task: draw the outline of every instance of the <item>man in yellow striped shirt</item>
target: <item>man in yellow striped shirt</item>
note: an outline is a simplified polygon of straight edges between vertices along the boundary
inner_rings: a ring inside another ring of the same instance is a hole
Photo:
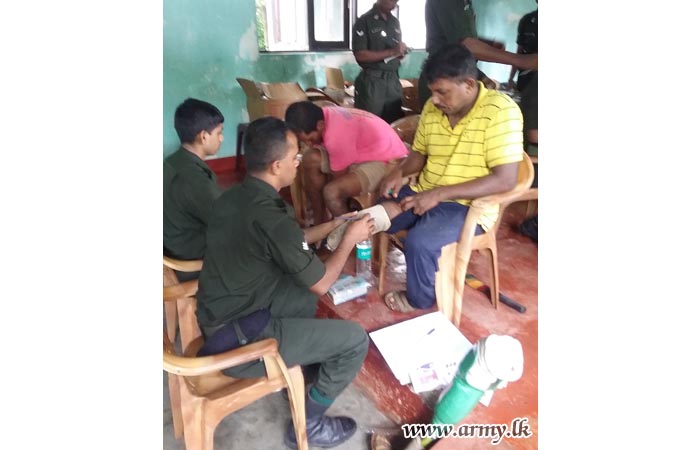
[[[443,246],[457,241],[468,210],[470,199],[507,191],[513,188],[517,180],[518,164],[523,158],[523,125],[522,114],[517,104],[505,94],[485,88],[477,79],[476,60],[469,50],[457,43],[444,47],[429,56],[423,64],[432,96],[424,105],[410,155],[384,179],[379,191],[392,201],[382,203],[392,221],[391,228],[386,232],[393,233],[405,229],[409,230],[404,249],[407,266],[407,291],[388,293],[384,300],[390,308],[403,311],[413,308],[431,308],[435,303],[435,276],[437,261]],[[494,225],[498,208],[487,211],[480,219],[476,235]],[[420,172],[417,186],[402,186],[401,180],[405,175]]]

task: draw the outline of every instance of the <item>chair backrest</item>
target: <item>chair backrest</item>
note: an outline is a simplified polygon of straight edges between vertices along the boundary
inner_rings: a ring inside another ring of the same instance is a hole
[[[418,124],[419,123],[420,115],[411,115],[398,119],[391,123],[391,127],[395,130],[403,142],[407,143],[411,147],[413,142]]]
[[[531,157],[527,153],[523,152],[523,158],[518,167],[518,176],[516,185],[512,191],[521,192],[526,190],[530,188],[534,179],[534,166]]]
[[[308,87],[305,92],[309,100],[313,102],[319,106],[323,106],[319,103],[324,101],[324,105],[327,104],[340,105],[334,99],[321,89],[314,87]]]
[[[314,100],[313,103],[320,107],[333,106],[331,107],[342,106],[332,100],[320,99],[322,100]]]
[[[418,79],[413,78],[406,80],[401,80],[402,84],[402,106],[410,111],[414,114],[420,114],[423,105],[418,104]]]
[[[340,105],[353,107],[354,105],[352,97],[349,96],[344,89],[340,89],[329,87],[327,87],[322,91],[335,102]]]
[[[341,89],[341,90],[345,88],[344,83],[344,77],[341,69],[333,67],[325,67],[326,87],[337,89]]]
[[[495,233],[497,231],[503,216],[503,213],[506,207],[513,203],[524,199],[523,196],[529,191],[534,179],[534,166],[530,158],[527,153],[523,152],[523,158],[518,167],[517,181],[515,187],[510,191],[504,194],[508,195],[500,204],[498,217],[493,229]],[[478,200],[476,204],[480,204]]]

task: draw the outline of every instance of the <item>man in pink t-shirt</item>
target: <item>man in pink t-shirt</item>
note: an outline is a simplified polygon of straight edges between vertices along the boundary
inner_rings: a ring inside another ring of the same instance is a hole
[[[322,108],[308,101],[291,104],[286,111],[285,120],[297,135],[299,140],[311,148],[304,153],[302,165],[305,178],[306,193],[312,205],[315,224],[324,222],[325,208],[335,217],[348,212],[348,199],[365,192],[374,192],[387,172],[396,164],[397,160],[407,156],[408,150],[395,131],[381,118],[363,110],[331,106]]]

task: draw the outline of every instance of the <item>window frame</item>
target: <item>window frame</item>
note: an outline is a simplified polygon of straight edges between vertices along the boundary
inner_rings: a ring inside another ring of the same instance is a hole
[[[349,0],[342,0],[343,4],[343,41],[322,41],[316,40],[315,35],[314,6],[314,0],[307,0],[307,15],[308,41],[309,51],[345,51],[350,50],[350,28],[355,24],[350,25],[350,9]]]
[[[320,41],[315,38],[314,5],[314,0],[306,0],[307,6],[306,16],[307,22],[307,49],[303,49],[270,50],[266,48],[260,48],[261,41],[267,47],[266,37],[276,24],[270,24],[266,21],[261,26],[266,27],[262,31],[263,35],[262,40],[258,39],[258,51],[265,54],[286,53],[323,52],[330,52],[334,51],[347,52],[352,52],[352,31],[358,18],[367,11],[358,11],[358,0],[343,0],[343,41]],[[401,5],[397,3],[396,8],[393,12],[395,17],[400,19],[401,9]],[[422,49],[424,45],[420,47],[416,47],[416,49]],[[256,18],[258,9],[256,5]]]

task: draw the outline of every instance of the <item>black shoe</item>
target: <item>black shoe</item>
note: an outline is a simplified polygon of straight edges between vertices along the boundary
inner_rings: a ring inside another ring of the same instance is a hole
[[[319,420],[310,426],[307,418],[307,439],[309,447],[331,448],[339,445],[345,442],[353,436],[357,429],[356,422],[351,418],[342,416],[338,417],[321,416],[323,417]],[[293,449],[298,449],[295,436],[293,422],[290,422],[284,437],[284,442],[287,447]]]
[[[520,233],[530,238],[536,243],[538,242],[538,215],[526,220],[520,225],[519,229]]]
[[[306,420],[307,438],[309,447],[331,448],[339,445],[351,438],[357,430],[356,422],[352,418],[346,417],[333,417],[325,416],[324,414],[328,407],[322,405],[314,401],[307,393],[306,398]],[[287,447],[293,449],[298,449],[297,445],[294,426],[291,420],[284,435],[284,442]]]

